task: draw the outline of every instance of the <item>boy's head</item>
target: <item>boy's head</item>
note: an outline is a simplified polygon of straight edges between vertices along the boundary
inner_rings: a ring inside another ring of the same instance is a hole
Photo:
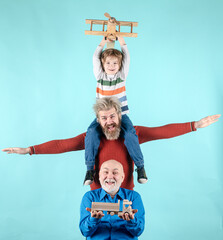
[[[102,52],[101,57],[101,61],[103,68],[106,73],[110,75],[114,75],[121,69],[122,65],[122,60],[123,56],[122,52],[116,49],[110,48],[112,49],[107,49]]]

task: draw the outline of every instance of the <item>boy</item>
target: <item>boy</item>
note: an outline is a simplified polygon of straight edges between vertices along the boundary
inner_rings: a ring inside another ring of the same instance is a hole
[[[125,84],[129,69],[130,58],[126,43],[125,42],[123,37],[118,37],[122,52],[113,48],[102,51],[105,45],[109,40],[102,39],[93,56],[93,69],[97,82],[96,97],[101,98],[110,96],[114,96],[118,98],[121,103],[122,107],[122,123],[121,127],[125,141],[125,144],[129,153],[137,168],[136,170],[138,175],[137,179],[139,183],[146,183],[148,179],[145,172],[143,156],[139,145],[138,138],[136,134],[135,130],[129,118],[126,114],[129,112],[126,95]],[[90,185],[93,181],[94,175],[95,173],[94,168],[95,160],[98,150],[100,144],[100,140],[101,132],[99,124],[96,119],[95,119],[88,128],[85,140],[85,162],[87,166],[87,171],[84,182],[84,185]]]

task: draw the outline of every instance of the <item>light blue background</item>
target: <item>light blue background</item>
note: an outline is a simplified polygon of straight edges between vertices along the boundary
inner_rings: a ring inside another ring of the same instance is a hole
[[[138,38],[126,38],[131,56],[131,62],[127,85],[127,95],[131,112],[130,117],[135,125],[158,126],[175,122],[185,122],[199,119],[206,116],[222,112],[223,78],[222,68],[223,40],[223,0],[140,0],[136,1],[122,0],[107,1],[47,0],[0,0],[0,148],[13,147],[25,147],[55,139],[70,138],[84,132],[94,117],[92,107],[95,97],[95,82],[92,70],[92,54],[101,40],[101,36],[85,36],[84,31],[90,28],[85,23],[85,19],[106,19],[103,15],[106,11],[119,20],[140,22],[138,27],[133,30],[138,33]],[[146,185],[136,184],[135,190],[141,194],[146,210],[146,228],[140,239],[161,240],[223,240],[223,187],[222,138],[223,134],[222,119],[220,121],[206,128],[174,139],[151,142],[142,145],[147,170],[150,180]],[[85,175],[84,151],[53,155],[10,155],[0,152],[0,240],[66,240],[83,239],[79,230],[79,207],[82,196],[90,188],[81,186]]]

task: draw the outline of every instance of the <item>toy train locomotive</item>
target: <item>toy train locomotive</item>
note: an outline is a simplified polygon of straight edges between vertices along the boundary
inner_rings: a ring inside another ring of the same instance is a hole
[[[116,214],[116,215],[120,216],[125,213],[129,213],[129,215],[132,211],[132,207],[129,205],[132,205],[132,202],[125,199],[123,201],[122,200],[120,205],[120,200],[118,200],[118,203],[112,203],[96,202],[92,202],[91,211],[91,212],[96,211],[107,211],[107,215],[108,214],[112,216]]]

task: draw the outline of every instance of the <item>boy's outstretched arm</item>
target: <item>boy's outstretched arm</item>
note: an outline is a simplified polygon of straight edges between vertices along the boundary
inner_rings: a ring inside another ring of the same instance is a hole
[[[123,54],[122,66],[121,71],[121,77],[126,80],[127,76],[128,76],[130,61],[130,57],[129,52],[127,46],[123,37],[119,36],[118,39],[121,49],[121,50]]]
[[[103,74],[103,69],[101,63],[100,57],[104,47],[107,42],[110,42],[110,40],[105,40],[105,38],[104,36],[100,43],[97,47],[93,55],[93,69],[94,75],[96,79],[97,80],[101,79],[101,78]]]
[[[126,45],[125,41],[123,37],[119,36],[118,39],[120,46]]]
[[[100,45],[103,49],[104,47],[107,42],[107,39],[106,41],[104,36],[103,38],[99,45],[99,47]]]

